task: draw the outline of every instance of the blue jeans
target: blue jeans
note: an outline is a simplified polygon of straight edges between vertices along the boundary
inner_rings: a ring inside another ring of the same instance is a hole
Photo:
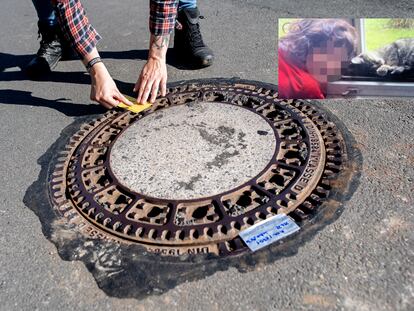
[[[46,24],[52,26],[57,24],[57,18],[56,18],[54,10],[50,0],[32,0],[34,6],[36,10],[38,17],[40,23]]]
[[[178,10],[180,10],[188,8],[196,8],[197,6],[197,0],[181,0],[179,1]]]
[[[50,0],[32,0],[38,16],[39,22],[50,25],[56,25],[57,23],[57,19]],[[179,10],[187,8],[196,8],[197,4],[197,0],[180,0],[179,3],[178,8]]]

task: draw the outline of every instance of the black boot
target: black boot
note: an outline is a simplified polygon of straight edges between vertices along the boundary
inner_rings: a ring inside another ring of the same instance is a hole
[[[201,67],[206,67],[212,65],[214,57],[213,51],[204,44],[200,30],[199,22],[200,14],[198,8],[190,9],[186,8],[178,12],[177,20],[178,22],[175,30],[174,45],[175,53],[178,59],[187,61],[196,66]]]
[[[69,60],[77,60],[79,59],[79,55],[77,53],[70,45],[62,35],[61,43],[62,47],[62,59],[60,59],[64,61]]]
[[[50,72],[57,64],[62,57],[62,46],[61,41],[60,30],[58,25],[54,26],[46,25],[40,22],[38,23],[39,31],[39,35],[41,38],[40,47],[35,57],[30,61],[25,70],[27,74],[31,77],[39,77]]]

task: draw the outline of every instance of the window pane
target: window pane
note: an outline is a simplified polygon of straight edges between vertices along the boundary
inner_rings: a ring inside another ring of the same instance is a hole
[[[405,38],[414,37],[414,19],[396,19],[384,18],[380,19],[372,18],[364,19],[365,23],[366,45],[367,51],[375,50],[379,48],[395,41],[398,39]]]
[[[284,25],[294,21],[299,19],[297,18],[282,18],[278,19],[278,37],[280,38],[282,37],[287,33],[283,31],[283,27]],[[287,29],[287,26],[284,28]]]

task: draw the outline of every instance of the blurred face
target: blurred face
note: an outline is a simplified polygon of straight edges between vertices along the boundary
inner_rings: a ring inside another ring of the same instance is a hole
[[[308,54],[306,61],[306,68],[311,75],[320,83],[325,86],[327,82],[338,80],[341,76],[341,69],[347,67],[349,62],[349,58],[347,48],[344,46],[336,46],[332,41],[328,41],[326,45],[318,47],[314,47]]]

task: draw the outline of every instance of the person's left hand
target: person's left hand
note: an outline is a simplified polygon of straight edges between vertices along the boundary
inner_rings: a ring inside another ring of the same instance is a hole
[[[143,68],[134,88],[134,92],[138,91],[137,102],[143,104],[147,102],[149,97],[150,103],[154,103],[157,96],[159,89],[161,92],[161,96],[166,96],[167,70],[166,63],[165,59],[161,58],[150,57],[147,62]]]

